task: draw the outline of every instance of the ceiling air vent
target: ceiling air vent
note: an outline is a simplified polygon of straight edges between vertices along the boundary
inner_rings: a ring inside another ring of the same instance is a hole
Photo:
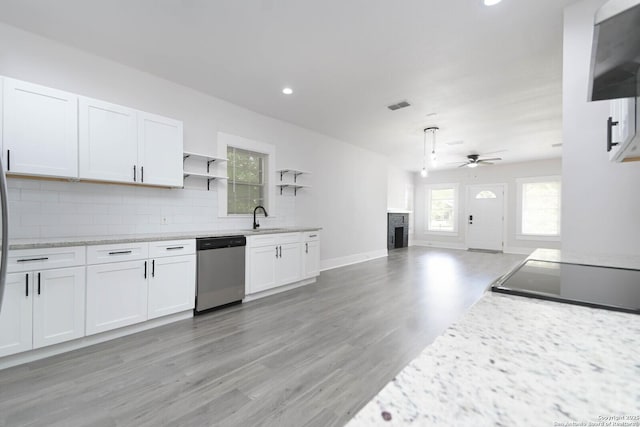
[[[406,101],[402,101],[396,104],[390,105],[386,108],[388,108],[392,111],[396,111],[396,110],[408,107],[412,104]]]

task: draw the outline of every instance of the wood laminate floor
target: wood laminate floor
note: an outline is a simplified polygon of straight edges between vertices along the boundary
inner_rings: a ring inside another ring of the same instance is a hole
[[[323,272],[315,284],[119,339],[28,364],[0,371],[0,425],[5,426],[211,426],[342,426],[390,380],[478,299],[492,280],[503,274],[523,258],[519,256],[411,247],[390,252],[389,257]]]

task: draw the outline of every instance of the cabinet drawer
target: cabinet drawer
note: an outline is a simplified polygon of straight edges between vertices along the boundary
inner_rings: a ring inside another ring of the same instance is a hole
[[[85,264],[85,253],[83,245],[75,247],[52,248],[40,249],[33,249],[9,251],[8,258],[8,266],[7,270],[9,273],[30,271],[77,266],[81,266]]]
[[[149,257],[153,258],[182,255],[189,255],[195,253],[195,240],[192,239],[188,240],[176,240],[152,242],[149,243]]]
[[[145,242],[138,242],[134,243],[116,244],[109,245],[87,246],[87,264],[99,264],[124,261],[130,261],[144,259],[148,259],[149,249],[149,243]]]
[[[315,241],[319,240],[320,235],[319,231],[313,231],[309,232],[304,232],[303,235],[303,240],[306,242],[311,241]]]
[[[276,234],[269,234],[271,235],[251,236],[247,237],[247,244],[249,247],[253,247],[276,246]]]
[[[300,242],[301,233],[286,233],[282,234],[276,234],[277,242],[279,245],[292,243],[296,243]]]

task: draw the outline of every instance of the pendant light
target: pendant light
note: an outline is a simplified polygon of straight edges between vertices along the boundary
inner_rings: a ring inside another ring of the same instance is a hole
[[[424,129],[423,156],[423,168],[421,172],[421,177],[428,177],[428,172],[426,168],[426,137],[428,130],[432,135],[432,149],[431,156],[432,164],[435,165],[436,163],[436,154],[435,150],[436,144],[436,133],[440,128],[436,126],[432,126]]]
[[[427,129],[425,127],[424,131],[423,146],[423,167],[421,171],[421,174],[422,178],[426,178],[428,176],[428,172],[426,168],[426,133]]]

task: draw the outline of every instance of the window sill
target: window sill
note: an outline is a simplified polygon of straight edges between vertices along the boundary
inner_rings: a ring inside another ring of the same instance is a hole
[[[557,235],[527,235],[520,234],[516,235],[516,240],[531,241],[545,241],[560,242],[561,240],[561,236]]]

